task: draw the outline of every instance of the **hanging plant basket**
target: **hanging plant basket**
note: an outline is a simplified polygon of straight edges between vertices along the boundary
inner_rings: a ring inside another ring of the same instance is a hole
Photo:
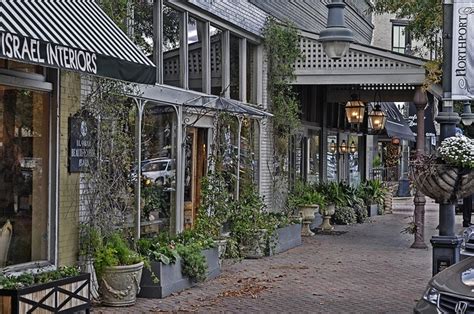
[[[425,195],[434,199],[439,203],[454,202],[458,199],[468,196],[474,192],[474,170],[455,167],[442,163],[430,163],[429,166],[424,165],[423,169],[415,169],[413,176],[413,180],[417,188]]]

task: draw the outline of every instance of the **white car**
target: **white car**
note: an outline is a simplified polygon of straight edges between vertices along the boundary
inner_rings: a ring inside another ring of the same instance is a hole
[[[143,176],[149,179],[158,184],[162,185],[166,183],[174,181],[175,173],[175,159],[159,158],[154,159],[150,159],[142,161],[142,167],[141,171]]]

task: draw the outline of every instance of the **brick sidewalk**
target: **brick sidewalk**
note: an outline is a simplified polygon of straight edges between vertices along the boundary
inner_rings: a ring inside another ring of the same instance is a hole
[[[413,236],[399,233],[409,221],[406,217],[412,215],[412,205],[408,202],[401,202],[395,206],[394,214],[376,217],[370,222],[361,225],[337,226],[337,230],[348,232],[341,235],[319,235],[304,239],[302,246],[276,256],[255,260],[245,260],[237,264],[226,263],[221,276],[190,289],[164,299],[139,299],[134,307],[117,309],[95,308],[96,312],[107,313],[190,312],[188,311],[242,313],[259,312],[268,313],[295,312],[361,313],[411,313],[416,300],[420,297],[431,275],[431,250],[416,250],[408,248],[413,241]],[[428,203],[426,218],[426,243],[436,233],[437,217],[437,205]],[[458,226],[461,217],[457,216]]]

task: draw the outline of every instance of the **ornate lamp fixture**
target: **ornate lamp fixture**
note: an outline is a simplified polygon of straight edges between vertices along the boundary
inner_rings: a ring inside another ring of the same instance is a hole
[[[335,141],[333,140],[332,140],[329,146],[329,151],[334,154],[335,153],[337,148],[336,145]]]
[[[474,115],[471,110],[471,105],[470,101],[465,101],[463,105],[464,105],[464,109],[462,114],[461,115],[461,119],[463,124],[467,126],[471,125],[474,121]]]
[[[352,95],[352,100],[347,102],[345,107],[346,115],[348,122],[352,124],[359,124],[363,123],[365,108],[365,107],[364,103],[360,100],[358,100],[356,95]]]
[[[353,35],[352,31],[345,26],[344,15],[344,11],[345,5],[343,0],[332,0],[332,2],[327,5],[328,11],[327,28],[320,32],[319,42],[321,41],[325,52],[330,59],[337,60],[343,57],[349,49],[350,43],[354,41]]]
[[[394,137],[391,139],[391,143],[395,145],[399,145],[400,143],[400,139],[396,137]]]
[[[381,107],[379,103],[377,103],[374,109],[370,112],[368,116],[369,118],[369,128],[375,131],[379,131],[383,129],[385,126],[386,119],[386,115],[381,109]]]
[[[348,146],[345,140],[342,140],[342,141],[339,147],[339,152],[342,154],[346,154],[348,151]]]
[[[349,150],[351,154],[353,154],[357,151],[357,147],[354,141],[352,141],[349,147]]]

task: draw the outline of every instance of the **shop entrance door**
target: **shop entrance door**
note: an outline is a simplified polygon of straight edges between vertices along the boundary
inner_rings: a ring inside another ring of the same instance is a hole
[[[198,207],[200,202],[201,184],[202,178],[206,175],[207,171],[207,129],[191,127],[193,128],[187,128],[185,147],[185,171],[184,194],[184,225],[186,229],[191,228],[194,224],[197,214]]]

